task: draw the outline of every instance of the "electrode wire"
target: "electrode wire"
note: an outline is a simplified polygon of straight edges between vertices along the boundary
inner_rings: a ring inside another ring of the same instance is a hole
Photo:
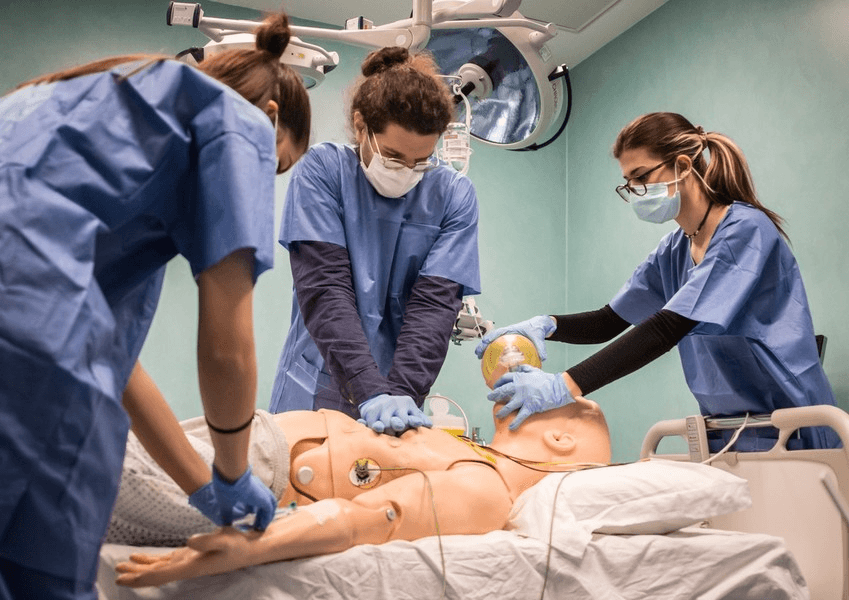
[[[446,598],[447,582],[447,577],[444,552],[438,520],[437,509],[435,499],[435,495],[428,474],[424,471],[420,469],[412,467],[375,467],[369,466],[368,471],[411,471],[419,473],[423,475],[430,497],[440,555],[442,574],[442,592],[440,596],[440,600]]]

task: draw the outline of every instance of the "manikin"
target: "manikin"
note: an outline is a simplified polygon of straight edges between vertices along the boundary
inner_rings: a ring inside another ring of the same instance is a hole
[[[164,555],[133,555],[130,561],[118,564],[118,583],[132,587],[153,586],[177,580],[227,572],[253,565],[338,552],[359,544],[378,544],[393,540],[414,540],[432,535],[441,534],[480,534],[504,528],[515,498],[550,472],[569,471],[587,465],[609,463],[611,453],[608,426],[597,404],[580,396],[573,404],[530,416],[516,432],[508,429],[513,416],[495,420],[495,434],[489,447],[477,446],[437,429],[410,429],[398,437],[380,435],[346,415],[333,411],[294,411],[274,415],[275,424],[283,430],[290,449],[290,480],[279,504],[298,503],[295,511],[273,521],[266,531],[241,531],[230,527],[190,538],[186,546]]]

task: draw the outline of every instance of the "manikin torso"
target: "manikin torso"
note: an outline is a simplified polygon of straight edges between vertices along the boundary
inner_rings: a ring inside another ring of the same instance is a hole
[[[481,478],[502,487],[512,501],[542,476],[538,473],[524,468],[510,460],[490,453],[484,448],[470,444],[438,429],[422,428],[408,430],[399,437],[378,434],[344,414],[334,411],[293,411],[275,414],[275,422],[283,430],[290,447],[290,485],[281,499],[281,505],[294,501],[300,505],[327,498],[351,499],[363,492],[417,471],[445,471],[462,466],[480,471]],[[505,470],[509,470],[511,475],[505,479]]]

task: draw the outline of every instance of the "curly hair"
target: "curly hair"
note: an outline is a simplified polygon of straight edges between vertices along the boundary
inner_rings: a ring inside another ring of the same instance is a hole
[[[411,54],[404,47],[385,47],[370,53],[361,65],[362,76],[354,85],[349,116],[352,123],[354,113],[359,112],[369,130],[379,134],[384,131],[388,123],[393,123],[422,135],[443,134],[453,117],[454,103],[448,87],[442,79],[433,57],[427,52]]]

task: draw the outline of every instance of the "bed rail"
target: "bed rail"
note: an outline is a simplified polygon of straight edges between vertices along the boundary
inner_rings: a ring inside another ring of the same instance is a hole
[[[751,509],[712,519],[709,526],[721,529],[765,533],[782,537],[796,559],[807,581],[813,600],[849,600],[849,502],[849,413],[833,406],[821,405],[777,410],[770,415],[758,415],[748,418],[746,427],[771,426],[779,430],[778,440],[770,450],[761,452],[737,452],[732,449],[724,454],[710,455],[710,464],[744,478],[748,481],[753,504]],[[657,454],[657,448],[664,437],[679,436],[688,442],[687,419],[660,421],[650,428],[643,441],[641,457],[689,461],[690,454]],[[787,441],[798,428],[826,426],[835,431],[843,443],[842,449],[787,450]],[[705,419],[705,430],[736,429],[743,425],[744,417]]]
[[[786,442],[795,431],[801,427],[824,426],[830,427],[841,437],[847,462],[849,464],[849,413],[829,404],[813,406],[779,409],[768,415],[755,415],[747,427],[772,426],[779,430],[779,439],[775,446],[766,453],[780,455],[796,451],[787,450]],[[660,442],[664,437],[679,436],[687,440],[686,419],[659,421],[649,429],[642,444],[641,458],[649,458],[654,456]],[[742,425],[743,417],[733,418],[705,418],[705,425],[707,430],[722,429],[735,429]]]

